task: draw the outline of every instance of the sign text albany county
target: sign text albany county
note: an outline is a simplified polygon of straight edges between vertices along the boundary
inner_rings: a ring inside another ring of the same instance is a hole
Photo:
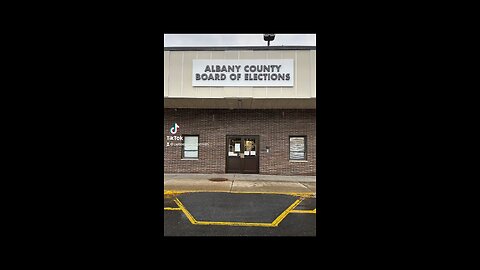
[[[294,83],[294,63],[293,59],[212,59],[194,59],[192,71],[192,86],[216,86],[239,87],[243,86],[248,87],[291,87]]]

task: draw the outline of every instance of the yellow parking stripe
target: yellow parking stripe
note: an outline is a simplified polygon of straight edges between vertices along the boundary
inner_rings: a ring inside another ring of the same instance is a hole
[[[174,195],[178,195],[186,193],[208,193],[212,192],[219,193],[228,193],[247,194],[267,194],[288,195],[294,196],[309,197],[314,197],[316,193],[312,192],[267,192],[245,191],[226,191],[204,190],[165,190],[164,192],[164,196],[167,195],[171,196]]]
[[[181,208],[176,208],[168,207],[164,207],[164,210],[167,211],[181,211]]]
[[[272,225],[276,226],[288,215],[290,211],[300,204],[303,200],[303,198],[299,198],[301,199],[298,199],[279,216],[272,222]]]
[[[239,222],[219,222],[201,221],[197,221],[196,225],[213,225],[232,226],[240,226],[259,227],[275,227],[275,225],[273,225],[270,223],[259,223]]]
[[[182,211],[187,217],[192,224],[196,224],[198,222],[195,219],[190,213],[183,205],[178,198],[175,198],[174,201],[181,209]]]
[[[316,209],[312,210],[294,210],[305,198],[309,198],[315,195],[315,193],[275,193],[253,192],[230,192],[233,193],[246,193],[269,194],[279,194],[290,195],[300,197],[294,202],[285,210],[271,223],[245,222],[234,222],[212,221],[197,221],[189,211],[185,207],[183,204],[176,196],[183,193],[198,192],[203,192],[201,191],[176,191],[170,190],[163,192],[170,196],[175,196],[174,201],[179,208],[165,207],[164,206],[164,210],[173,211],[182,211],[193,225],[210,225],[233,226],[238,226],[261,227],[277,227],[284,218],[290,213],[316,213]],[[206,192],[212,192],[210,191],[203,191]],[[219,192],[224,192],[222,191],[216,191]]]
[[[296,213],[311,214],[316,214],[316,209],[312,209],[314,210],[293,210],[289,212],[291,213]]]

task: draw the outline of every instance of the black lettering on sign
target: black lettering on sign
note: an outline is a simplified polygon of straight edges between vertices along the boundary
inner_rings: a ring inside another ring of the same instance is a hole
[[[228,72],[235,72],[235,66],[228,66]]]
[[[225,74],[221,74],[221,78],[219,79],[224,80],[226,79],[226,75]]]
[[[288,72],[286,75],[286,80],[290,80],[290,74]]]
[[[196,80],[200,80],[200,74],[196,73],[196,78],[195,76]]]
[[[208,80],[214,80],[214,78],[213,74],[210,74],[208,78]]]
[[[235,80],[236,79],[236,75],[233,73],[231,74],[230,75],[230,80]]]
[[[207,64],[204,71],[205,72],[211,72],[210,68]]]
[[[205,73],[204,72],[201,76],[202,80],[207,80],[208,79],[208,75]]]

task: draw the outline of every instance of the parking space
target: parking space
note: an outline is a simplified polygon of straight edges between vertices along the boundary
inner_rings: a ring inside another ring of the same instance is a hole
[[[164,195],[164,236],[316,236],[316,204],[313,194],[297,194],[293,193],[287,194],[210,192],[198,192],[178,193],[169,191]]]

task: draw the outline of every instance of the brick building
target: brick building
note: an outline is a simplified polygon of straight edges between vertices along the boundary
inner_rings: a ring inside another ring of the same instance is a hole
[[[164,173],[238,173],[284,175],[316,175],[316,47],[283,46],[279,47],[180,47],[164,48]]]

